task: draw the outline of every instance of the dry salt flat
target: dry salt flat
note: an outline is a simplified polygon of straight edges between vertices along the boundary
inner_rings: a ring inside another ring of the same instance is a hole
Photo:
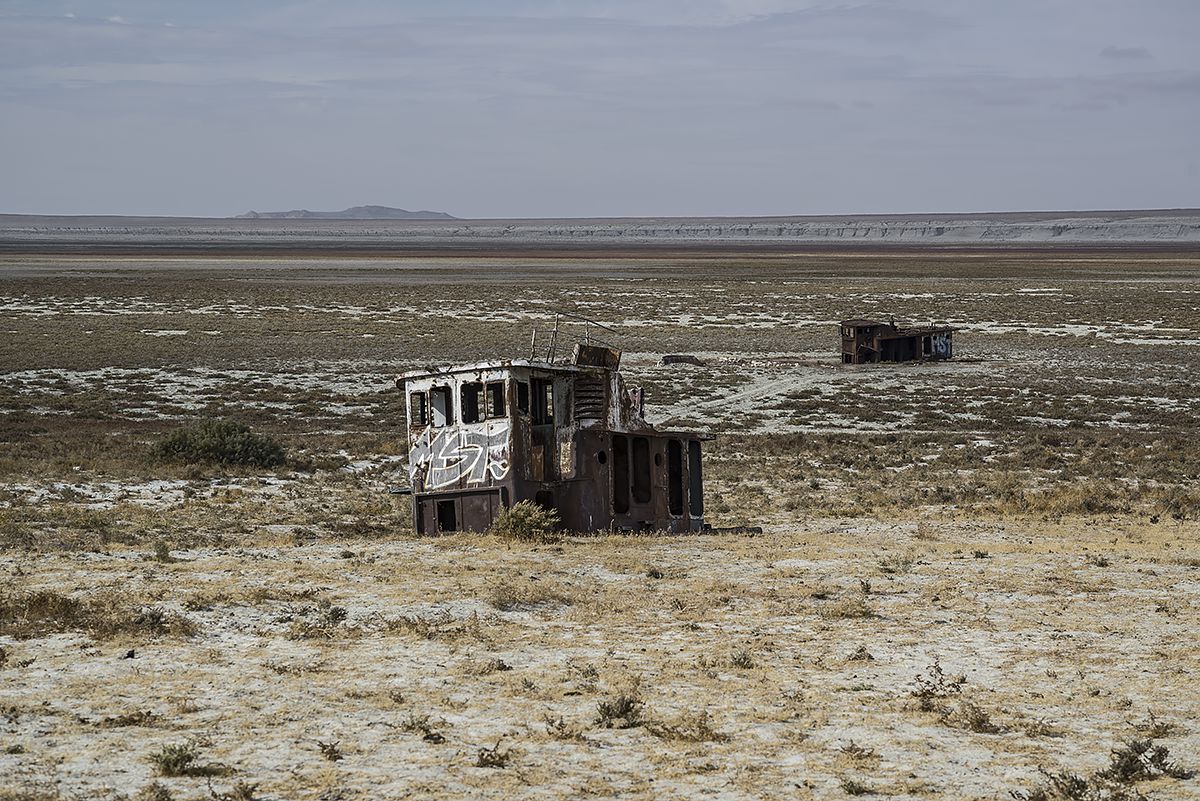
[[[1038,768],[1087,774],[1107,766],[1111,749],[1155,726],[1175,759],[1193,765],[1200,750],[1200,701],[1193,625],[1200,607],[1195,527],[940,523],[908,525],[822,520],[762,537],[589,538],[536,547],[468,537],[180,550],[161,562],[134,548],[37,556],[7,552],[0,564],[16,588],[107,598],[114,615],[125,605],[186,618],[188,630],[91,635],[83,631],[0,637],[6,655],[0,694],[0,771],[10,788],[49,789],[65,798],[120,798],[160,781],[178,798],[200,798],[245,782],[263,799],[419,797],[844,798],[860,791],[895,798],[1000,798],[1041,781]],[[166,745],[191,742],[214,776],[157,777],[152,757]],[[1200,798],[1196,781],[1161,777],[1135,783],[1154,798]],[[628,719],[605,718],[604,707],[624,697],[633,701]],[[947,678],[926,697],[919,692],[940,669]]]
[[[9,249],[0,259],[0,365],[0,800],[137,799],[158,782],[177,799],[622,797],[635,798],[1011,798],[1067,770],[1091,781],[1132,738],[1151,738],[1181,768],[1199,768],[1196,643],[1198,544],[1196,348],[1182,346],[1200,336],[1196,256],[1184,250],[811,252],[496,254],[481,256],[104,257],[25,254]],[[531,327],[551,325],[558,310],[619,324],[628,381],[645,385],[652,419],[716,432],[706,451],[708,519],[716,525],[763,525],[763,536],[573,538],[538,547],[489,538],[414,538],[403,501],[386,491],[403,480],[404,407],[391,378],[409,367],[528,355]],[[947,319],[961,324],[954,363],[846,368],[837,363],[836,320],[893,314],[899,320]],[[269,472],[164,463],[154,443],[184,421],[232,416],[286,444],[290,462]],[[1197,782],[1150,770],[1120,787],[1155,799],[1196,798]],[[169,746],[193,757],[177,775],[160,775]],[[662,366],[667,353],[692,353],[705,365]],[[354,225],[345,246],[390,232]],[[204,223],[186,236],[220,237]]]

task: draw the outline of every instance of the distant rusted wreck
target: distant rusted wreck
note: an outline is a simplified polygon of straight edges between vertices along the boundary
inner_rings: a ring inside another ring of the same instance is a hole
[[[644,421],[642,389],[627,389],[619,372],[619,350],[580,343],[569,361],[512,360],[407,372],[396,381],[406,390],[410,444],[409,463],[415,531],[426,534],[486,530],[504,508],[526,499],[557,511],[564,528],[575,531],[626,530],[698,531],[705,528],[700,433],[658,430]]]
[[[842,363],[857,364],[884,362],[900,362],[931,359],[948,359],[953,357],[953,328],[939,324],[916,327],[897,326],[894,321],[885,322],[863,319],[851,319],[840,322]]]

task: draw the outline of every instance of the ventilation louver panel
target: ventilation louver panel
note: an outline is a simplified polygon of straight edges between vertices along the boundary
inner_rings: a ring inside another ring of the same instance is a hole
[[[607,406],[607,382],[600,377],[594,376],[581,376],[576,379],[574,388],[575,416],[577,420],[592,419],[604,419]]]

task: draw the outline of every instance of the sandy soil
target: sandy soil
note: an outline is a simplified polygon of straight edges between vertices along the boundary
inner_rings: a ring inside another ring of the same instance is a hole
[[[174,551],[166,564],[135,548],[84,554],[4,554],[0,563],[11,587],[91,596],[103,592],[184,616],[197,627],[191,636],[63,633],[26,639],[7,637],[0,697],[0,771],[10,786],[49,789],[67,798],[118,798],[159,780],[178,798],[206,798],[209,780],[222,793],[239,781],[255,784],[260,799],[554,797],[843,798],[861,791],[898,798],[999,798],[1039,783],[1039,769],[1087,774],[1107,766],[1110,752],[1157,720],[1174,760],[1195,767],[1200,750],[1200,700],[1195,627],[1200,601],[1196,526],[889,523],[821,520],[766,537],[604,538],[535,547],[464,538]],[[223,765],[218,777],[158,778],[150,755],[187,740],[198,744],[197,766]],[[608,729],[600,720],[600,703],[634,692],[641,718]],[[1155,798],[1199,798],[1196,781],[1157,777],[1136,784]],[[923,700],[914,694],[935,664],[962,685]],[[501,767],[479,767],[481,748],[507,755]]]

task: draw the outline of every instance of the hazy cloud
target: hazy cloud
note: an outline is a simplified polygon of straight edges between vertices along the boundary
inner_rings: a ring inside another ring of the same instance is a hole
[[[1105,58],[1115,60],[1145,60],[1153,58],[1150,51],[1144,47],[1120,47],[1113,45],[1104,47],[1100,52],[1100,55]]]
[[[472,216],[775,213],[1200,205],[1196,183],[1175,165],[1188,162],[1200,113],[1200,60],[1192,39],[1200,8],[1189,0],[1014,0],[1000,4],[937,0],[810,2],[785,0],[450,0],[396,4],[377,0],[216,0],[203,4],[134,0],[0,0],[0,143],[11,155],[0,190],[0,211],[233,214],[251,208],[338,208],[367,202],[436,209]]]

